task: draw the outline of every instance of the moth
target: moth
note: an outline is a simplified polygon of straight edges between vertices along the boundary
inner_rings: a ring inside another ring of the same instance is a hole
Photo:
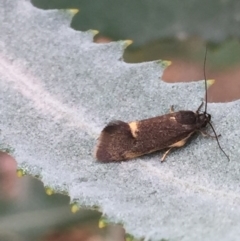
[[[216,139],[219,147],[229,160],[229,158],[220,145],[217,135],[211,123],[211,115],[207,111],[207,83],[205,71],[207,48],[206,51],[204,61],[205,94],[205,108],[202,112],[203,102],[195,112],[187,110],[182,110],[175,112],[172,105],[169,114],[164,115],[138,121],[135,121],[127,123],[119,120],[110,122],[101,132],[95,151],[95,156],[98,161],[107,162],[122,161],[135,158],[143,155],[162,150],[166,150],[160,161],[164,161],[166,157],[173,148],[178,148],[184,146],[191,136],[196,133],[200,133],[204,136],[212,137]],[[213,131],[214,136],[212,136],[203,130],[209,125]]]

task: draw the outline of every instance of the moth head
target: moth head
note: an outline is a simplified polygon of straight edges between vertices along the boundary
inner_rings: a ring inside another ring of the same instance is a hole
[[[211,120],[211,115],[205,112],[201,113],[197,113],[199,112],[195,113],[197,114],[197,122],[201,124],[201,128],[202,127],[208,126],[207,125]]]

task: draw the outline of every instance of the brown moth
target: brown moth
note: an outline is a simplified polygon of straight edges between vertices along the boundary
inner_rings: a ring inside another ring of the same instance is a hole
[[[185,110],[174,112],[173,105],[169,114],[164,115],[138,121],[135,121],[128,123],[121,121],[114,121],[109,123],[102,131],[98,140],[95,152],[95,156],[98,161],[107,162],[118,161],[122,161],[134,158],[160,150],[166,149],[161,161],[163,161],[169,152],[174,148],[183,146],[193,134],[200,133],[205,136],[213,137],[217,140],[218,145],[222,152],[228,157],[221,147],[214,129],[211,123],[211,115],[207,111],[207,83],[206,79],[205,68],[207,49],[206,50],[204,65],[205,89],[206,94],[205,105],[205,109],[202,113],[201,109],[203,105],[202,102],[196,112]],[[214,136],[209,135],[202,130],[209,124],[214,133]]]

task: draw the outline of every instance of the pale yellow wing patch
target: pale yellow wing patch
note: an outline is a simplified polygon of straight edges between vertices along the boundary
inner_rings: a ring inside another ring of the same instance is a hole
[[[191,132],[187,137],[169,146],[170,147],[179,147],[184,146],[187,141],[194,132]]]
[[[128,123],[129,126],[132,134],[135,139],[137,137],[138,127],[138,123],[139,122],[136,121]]]

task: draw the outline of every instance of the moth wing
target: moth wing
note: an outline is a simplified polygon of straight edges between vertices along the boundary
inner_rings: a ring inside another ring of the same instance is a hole
[[[135,139],[132,134],[131,131],[129,124],[125,122],[121,121],[112,121],[103,129],[98,140],[98,141],[95,152],[95,156],[97,160],[104,162],[116,161],[120,161],[124,159],[124,152],[130,148],[133,144],[135,140]]]
[[[196,131],[195,116],[194,112],[188,111],[182,111],[147,119],[128,123],[121,121],[111,121],[102,131],[98,141],[95,153],[95,156],[97,160],[105,162],[114,161],[120,161],[132,158],[173,146],[179,146],[184,145],[188,138]]]

